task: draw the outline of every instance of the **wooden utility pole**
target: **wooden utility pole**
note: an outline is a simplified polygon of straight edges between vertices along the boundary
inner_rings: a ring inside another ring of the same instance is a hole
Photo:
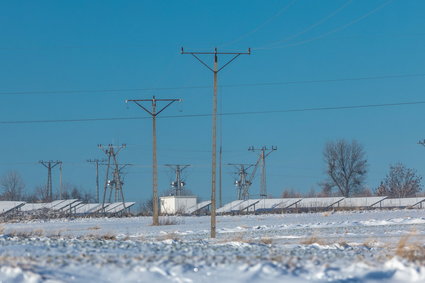
[[[216,238],[216,159],[217,151],[216,144],[217,140],[216,136],[217,128],[217,87],[218,73],[238,57],[241,55],[250,55],[251,51],[249,47],[247,52],[218,52],[217,48],[214,49],[214,52],[190,52],[184,51],[183,46],[180,54],[190,54],[211,71],[213,72],[213,80],[214,84],[213,89],[213,99],[212,122],[212,164],[211,197],[211,238]],[[202,60],[200,58],[198,55],[214,55],[214,63],[212,68]],[[218,66],[218,55],[232,55],[233,57],[228,61],[220,68]]]
[[[96,202],[99,203],[100,203],[99,192],[99,162],[105,162],[108,160],[104,159],[90,159],[86,161],[90,163],[94,163],[96,167]]]
[[[157,144],[156,137],[156,117],[169,106],[173,103],[177,101],[181,101],[181,99],[157,99],[154,95],[152,99],[126,100],[126,103],[133,102],[145,111],[152,116],[152,121],[153,155],[153,165],[152,163],[153,171],[153,225],[159,225],[158,197],[157,170],[157,153],[156,142]],[[170,102],[163,107],[157,112],[157,102]],[[141,104],[143,102],[151,102],[152,110],[149,110]]]

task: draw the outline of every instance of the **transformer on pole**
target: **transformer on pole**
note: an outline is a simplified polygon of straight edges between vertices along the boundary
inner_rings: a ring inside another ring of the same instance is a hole
[[[173,189],[175,197],[176,196],[181,196],[184,188],[186,184],[183,179],[181,175],[183,170],[190,166],[190,165],[167,164],[166,164],[164,165],[168,167],[169,167],[175,171],[175,179],[171,184],[171,188]]]

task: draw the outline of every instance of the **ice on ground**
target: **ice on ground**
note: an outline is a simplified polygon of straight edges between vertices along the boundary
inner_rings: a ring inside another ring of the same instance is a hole
[[[209,239],[210,217],[170,217],[169,222],[174,225],[152,226],[150,217],[62,219],[2,224],[0,240],[0,282],[42,282],[46,281],[65,282],[218,282],[378,282],[425,282],[425,210],[412,210],[320,213],[265,215],[225,216],[217,217],[217,239]]]

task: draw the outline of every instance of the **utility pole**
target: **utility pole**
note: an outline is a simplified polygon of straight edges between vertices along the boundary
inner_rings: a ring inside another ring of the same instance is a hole
[[[249,188],[252,183],[251,182],[251,178],[248,178],[248,169],[255,165],[253,164],[233,164],[229,163],[228,165],[233,165],[237,171],[237,175],[239,176],[238,180],[235,181],[235,185],[237,188],[237,199],[240,200],[245,200],[249,199]]]
[[[114,191],[114,202],[120,201],[122,202],[125,210],[125,201],[123,191],[123,182],[120,175],[121,171],[127,164],[121,167],[120,166],[117,159],[117,155],[121,152],[120,151],[127,146],[124,144],[117,146],[110,144],[107,147],[100,144],[98,146],[107,156],[107,167],[105,177],[104,191],[103,194],[102,209],[106,208],[105,207],[106,195],[108,187],[110,188],[109,201],[110,203],[112,199],[112,191]],[[113,167],[112,179],[109,179],[109,172],[112,165]],[[113,165],[110,163],[113,162]]]
[[[59,199],[62,200],[63,187],[62,184],[62,163],[61,161],[59,165],[60,175],[60,195]]]
[[[58,165],[63,163],[61,162],[63,161],[54,161],[50,160],[48,161],[39,161],[40,165],[41,164],[48,169],[47,182],[46,191],[47,189],[47,195],[48,201],[52,201],[53,200],[52,185],[52,169]]]
[[[88,159],[87,162],[92,163],[94,163],[96,168],[96,202],[99,203],[100,203],[99,194],[99,162],[105,162],[108,160],[104,159]]]
[[[260,155],[259,159],[261,162],[262,171],[261,172],[260,196],[260,198],[265,198],[267,197],[266,178],[266,157],[270,155],[273,151],[277,150],[277,147],[273,146],[269,150],[265,145],[261,148],[257,148],[257,149],[252,146],[247,149],[250,151],[260,151]]]
[[[211,71],[213,72],[213,80],[214,84],[213,89],[213,99],[212,122],[212,165],[211,198],[211,238],[216,238],[216,157],[217,151],[216,144],[217,140],[216,136],[217,128],[217,87],[218,73],[227,66],[238,57],[241,55],[250,55],[251,51],[249,47],[247,52],[218,52],[217,48],[214,49],[214,52],[185,52],[182,46],[181,50],[181,54],[190,54]],[[198,55],[214,55],[214,64],[212,68],[202,60],[200,58]],[[220,68],[218,66],[218,55],[232,55],[233,57],[228,61]]]
[[[190,166],[191,165],[181,165],[175,164],[177,165],[171,164],[165,164],[165,166],[169,167],[175,171],[175,182],[174,180],[171,184],[171,186],[174,190],[175,196],[181,196],[185,183],[181,176],[183,170]]]
[[[181,99],[157,99],[154,95],[152,99],[126,100],[126,103],[133,102],[145,111],[152,116],[152,121],[153,157],[153,190],[153,225],[158,226],[159,222],[158,200],[157,167],[156,130],[156,117],[168,107],[173,103],[177,101],[181,102]],[[157,102],[169,102],[157,112]],[[148,110],[147,108],[142,105],[142,102],[151,102],[152,110]]]

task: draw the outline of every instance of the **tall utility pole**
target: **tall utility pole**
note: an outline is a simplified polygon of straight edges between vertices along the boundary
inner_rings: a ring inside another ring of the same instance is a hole
[[[266,178],[266,157],[270,155],[273,151],[277,150],[277,147],[273,146],[269,150],[265,145],[261,148],[257,148],[257,149],[252,146],[247,149],[250,151],[260,151],[260,155],[259,159],[261,162],[261,170],[262,168],[261,175],[260,194],[260,198],[265,198],[267,197]]]
[[[40,165],[41,164],[48,169],[47,182],[46,191],[47,189],[47,197],[49,201],[52,201],[53,199],[52,186],[52,169],[58,165],[63,163],[61,162],[63,161],[54,161],[50,160],[48,161],[39,161]]]
[[[241,55],[250,55],[251,51],[249,47],[247,52],[218,52],[217,48],[214,49],[214,52],[185,52],[182,46],[181,54],[190,54],[211,71],[213,72],[213,80],[214,84],[213,89],[213,100],[212,123],[212,165],[211,198],[211,238],[216,238],[216,156],[217,152],[216,145],[217,140],[216,135],[217,131],[217,85],[218,73],[227,66],[238,57]],[[202,60],[200,58],[198,55],[214,55],[214,64],[212,68]],[[218,66],[218,55],[232,55],[233,57],[228,61],[220,68]]]
[[[105,176],[105,180],[103,196],[102,207],[104,210],[107,190],[109,186],[110,192],[108,201],[111,202],[112,198],[112,192],[114,191],[114,202],[120,201],[122,202],[125,210],[125,201],[123,191],[123,182],[120,175],[121,171],[127,164],[121,167],[118,162],[117,157],[121,150],[126,147],[125,143],[119,146],[115,146],[111,144],[104,146],[100,144],[98,146],[107,156],[107,167]],[[112,179],[109,179],[109,172],[112,165],[113,166]],[[113,164],[111,165],[111,161]]]
[[[183,170],[190,166],[191,165],[181,165],[175,164],[177,165],[171,164],[165,164],[165,166],[169,167],[175,171],[175,182],[174,180],[171,184],[172,189],[173,188],[175,196],[181,196],[185,183],[181,175]]]
[[[100,203],[99,192],[99,162],[105,162],[108,160],[104,159],[88,159],[87,162],[92,163],[94,163],[96,168],[96,202],[99,203]]]
[[[152,141],[153,147],[153,166],[152,164],[153,170],[153,225],[159,225],[158,197],[157,170],[157,160],[156,137],[156,117],[168,107],[173,103],[177,101],[181,101],[181,99],[157,99],[154,95],[152,99],[126,100],[126,103],[133,102],[145,111],[152,116],[152,133],[153,143]],[[141,104],[143,102],[151,102],[152,110],[149,110]],[[157,110],[157,102],[169,102],[158,111]]]

